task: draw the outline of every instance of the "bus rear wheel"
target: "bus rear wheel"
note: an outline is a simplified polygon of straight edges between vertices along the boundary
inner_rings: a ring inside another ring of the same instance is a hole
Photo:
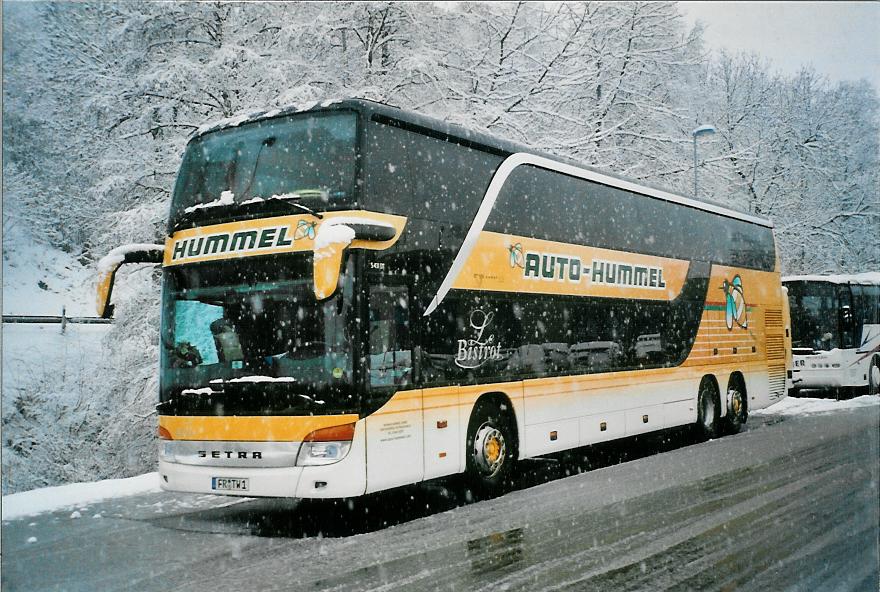
[[[497,495],[510,485],[512,469],[517,456],[511,415],[497,404],[491,401],[478,403],[471,416],[468,429],[467,444],[466,474],[470,485],[477,493],[488,495]]]
[[[747,403],[745,389],[740,380],[736,379],[731,381],[728,387],[727,398],[728,405],[727,414],[725,421],[725,431],[731,434],[738,433],[747,420]]]
[[[720,427],[720,405],[718,391],[713,380],[708,377],[704,377],[699,387],[698,404],[698,413],[697,428],[699,435],[702,439],[712,439],[719,437]]]

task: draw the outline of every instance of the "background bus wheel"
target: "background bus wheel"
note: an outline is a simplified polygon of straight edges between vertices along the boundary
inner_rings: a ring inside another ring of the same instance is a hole
[[[698,405],[698,414],[697,427],[700,437],[704,439],[710,439],[718,437],[719,433],[720,413],[720,407],[718,391],[713,380],[707,377],[702,380],[699,388]]]
[[[516,458],[516,445],[513,434],[512,419],[509,413],[490,401],[479,404],[473,411],[468,427],[467,448],[467,478],[472,488],[479,493],[489,495],[501,493],[510,483],[511,472]]]
[[[880,357],[874,356],[872,360],[868,373],[868,394],[873,395],[880,395]]]
[[[733,434],[739,432],[747,420],[747,403],[745,389],[740,380],[732,380],[728,388],[727,397],[728,405],[727,415],[725,419],[725,432]]]

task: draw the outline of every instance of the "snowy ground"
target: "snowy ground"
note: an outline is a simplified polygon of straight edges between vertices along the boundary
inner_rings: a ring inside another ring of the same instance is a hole
[[[2,520],[8,520],[33,516],[63,509],[80,509],[98,501],[160,491],[158,472],[154,472],[130,478],[107,480],[88,483],[80,483],[44,488],[3,496],[2,501]]]
[[[770,407],[756,411],[752,415],[761,416],[784,415],[806,415],[832,413],[846,409],[856,409],[864,407],[880,406],[880,396],[863,395],[849,400],[839,400],[817,398],[795,397],[788,397]]]

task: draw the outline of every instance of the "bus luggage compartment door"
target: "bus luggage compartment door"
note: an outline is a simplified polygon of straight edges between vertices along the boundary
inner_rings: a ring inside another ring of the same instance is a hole
[[[398,391],[385,405],[366,418],[367,432],[367,493],[421,481],[424,475],[423,448],[422,390]]]
[[[464,467],[461,453],[463,448],[462,443],[464,438],[459,417],[459,387],[447,387],[443,388],[424,390],[423,400],[424,404],[424,452],[425,480],[461,472]]]

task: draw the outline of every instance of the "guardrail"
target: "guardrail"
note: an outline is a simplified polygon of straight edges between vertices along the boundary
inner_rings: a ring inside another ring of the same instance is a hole
[[[64,334],[67,324],[112,324],[114,319],[108,319],[97,317],[68,317],[64,308],[60,316],[44,315],[2,315],[2,322],[5,324],[15,324],[19,323],[26,324],[60,324],[62,333]]]
[[[14,315],[2,315],[2,323],[23,323],[46,324],[64,324],[68,323],[95,324],[111,324],[114,320],[95,317],[74,317],[52,316],[36,316]]]

